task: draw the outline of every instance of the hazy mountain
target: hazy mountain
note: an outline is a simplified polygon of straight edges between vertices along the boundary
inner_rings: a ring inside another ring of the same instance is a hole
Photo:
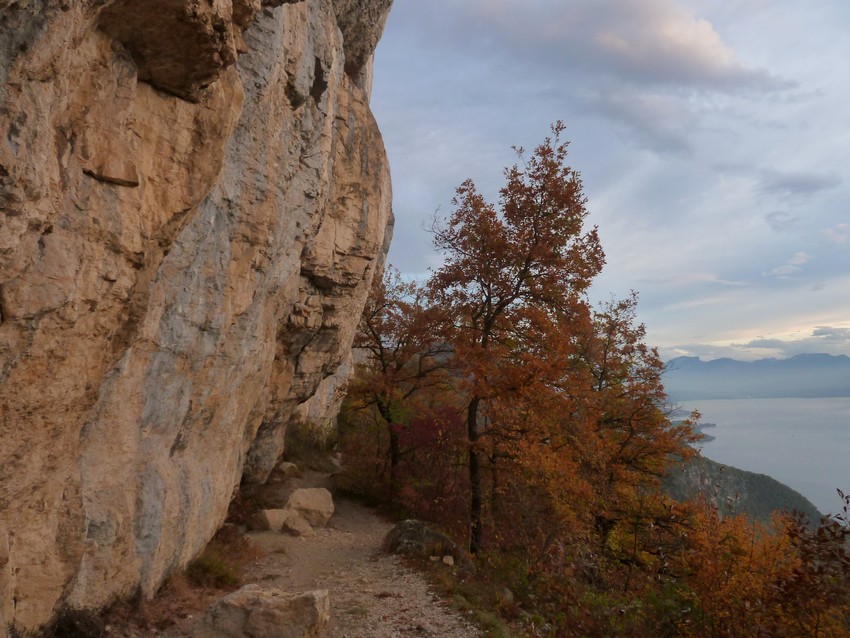
[[[705,399],[764,398],[797,397],[810,398],[850,396],[850,357],[844,355],[834,356],[826,354],[804,354],[785,359],[764,359],[751,362],[739,361],[727,358],[708,361],[703,361],[696,357],[679,357],[668,362],[664,380],[665,388],[673,401]]]

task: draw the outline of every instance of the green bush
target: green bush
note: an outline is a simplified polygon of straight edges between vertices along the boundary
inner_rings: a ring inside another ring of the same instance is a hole
[[[236,569],[215,550],[209,548],[187,567],[186,576],[197,586],[224,589],[237,586],[240,582]]]

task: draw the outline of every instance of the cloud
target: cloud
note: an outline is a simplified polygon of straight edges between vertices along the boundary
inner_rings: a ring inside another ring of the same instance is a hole
[[[657,151],[669,151],[688,154],[694,152],[690,138],[697,126],[697,119],[691,109],[680,101],[664,95],[643,93],[632,91],[620,90],[618,91],[603,91],[585,96],[584,102],[587,109],[594,114],[603,116],[620,123],[629,135],[641,145]]]
[[[762,170],[757,186],[758,191],[766,194],[785,195],[801,195],[806,196],[838,187],[843,181],[835,174],[800,172],[783,172],[772,170]]]
[[[705,84],[715,86],[728,86],[734,83],[763,84],[769,79],[764,75],[748,69],[737,60],[734,51],[727,45],[707,20],[697,18],[675,4],[665,0],[609,0],[600,2],[585,2],[573,16],[574,35],[583,34],[583,43],[592,55],[631,78],[638,78],[644,82],[655,82],[667,84]]]
[[[774,338],[758,338],[742,344],[730,344],[731,348],[749,351],[756,350],[769,351],[774,354],[778,353],[783,357],[788,357],[800,354],[812,353],[845,354],[850,350],[850,328],[834,326],[816,326],[808,335],[797,338],[782,339]]]
[[[782,232],[790,229],[796,225],[800,220],[799,217],[785,211],[777,211],[766,214],[764,219],[772,229],[777,232]]]
[[[799,266],[809,262],[810,256],[804,252],[797,252],[789,259],[788,263],[791,265]]]
[[[733,347],[751,349],[768,349],[774,351],[783,349],[788,342],[783,341],[779,339],[758,338],[743,344],[733,344]]]
[[[725,279],[714,273],[698,272],[696,273],[680,274],[660,279],[650,279],[644,280],[648,283],[664,285],[685,286],[690,286],[703,283],[712,284],[717,284],[722,286],[737,287],[746,286],[748,282],[742,281]]]
[[[698,357],[704,361],[724,358],[728,358],[745,361],[768,358],[785,358],[783,348],[754,347],[738,344],[727,345],[694,343],[662,349],[662,356],[667,360],[680,356]]]
[[[582,172],[591,222],[599,225],[609,263],[593,287],[601,295],[637,288],[641,293],[641,315],[656,345],[703,344],[721,356],[737,356],[740,349],[718,350],[758,337],[785,339],[801,326],[840,325],[850,314],[846,290],[850,289],[850,229],[846,212],[850,183],[840,170],[849,146],[842,115],[850,90],[840,79],[837,51],[850,53],[850,40],[828,37],[841,23],[841,10],[829,3],[817,9],[790,4],[777,14],[766,2],[759,12],[747,5],[690,0],[433,0],[396,3],[379,50],[373,104],[390,151],[394,182],[394,210],[399,217],[391,260],[417,274],[436,261],[420,222],[440,204],[447,210],[455,185],[470,176],[491,200],[502,182],[501,167],[513,163],[510,144],[534,147],[554,119],[569,124],[570,164]],[[790,91],[778,76],[796,79],[801,85]],[[793,257],[800,250],[811,256],[807,263]],[[764,356],[771,350],[752,348],[753,355]]]
[[[804,252],[797,252],[782,265],[775,268],[767,273],[766,276],[773,276],[781,278],[786,278],[801,271],[801,267],[810,260],[810,255]]]
[[[834,326],[817,326],[806,334],[796,337],[783,338],[759,337],[744,342],[722,343],[694,343],[663,348],[663,354],[667,359],[679,356],[695,356],[705,360],[721,358],[730,358],[740,360],[752,360],[770,358],[777,358],[781,359],[803,354],[822,353],[836,355],[847,354],[850,349],[850,327]]]
[[[832,243],[843,245],[850,243],[850,223],[840,223],[831,228],[824,230],[823,233],[827,240]]]
[[[631,84],[695,87],[705,87],[736,93],[746,90],[769,92],[790,88],[793,84],[761,70],[751,68],[741,61],[708,20],[698,17],[674,0],[582,0],[566,3],[561,0],[539,0],[524,6],[522,13],[517,13],[515,3],[480,0],[467,0],[462,27],[487,32],[491,44],[508,44],[515,55],[532,56],[540,63],[604,73]]]
[[[449,93],[453,102],[483,90],[478,100],[522,110],[527,120],[535,109],[550,121],[577,109],[615,123],[614,131],[638,148],[688,157],[694,155],[694,141],[707,107],[710,111],[718,105],[699,104],[700,98],[718,93],[749,97],[785,95],[793,84],[746,63],[721,35],[710,21],[694,13],[682,0],[472,0],[432,0],[428,2],[398,3],[390,18],[404,14],[409,31],[404,37],[424,50],[438,50],[443,90],[419,96],[417,100],[443,102]],[[414,56],[407,74],[412,78],[432,72]],[[385,40],[396,37],[392,22]]]
[[[823,338],[824,340],[839,341],[850,343],[850,328],[844,327],[818,326],[811,333],[813,337]]]

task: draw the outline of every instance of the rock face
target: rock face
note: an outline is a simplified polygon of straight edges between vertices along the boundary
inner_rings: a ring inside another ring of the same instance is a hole
[[[289,418],[348,357],[357,319],[388,244],[391,219],[389,172],[381,138],[368,106],[370,60],[391,2],[385,0],[0,0],[0,622],[24,631],[42,625],[61,607],[95,607],[136,591],[150,596],[169,573],[183,566],[200,551],[224,519],[232,491],[241,482],[263,482],[281,454]]]
[[[323,379],[313,396],[297,408],[293,416],[309,426],[311,434],[319,441],[328,441],[335,431],[336,427],[336,419],[347,391],[349,380],[354,370],[353,356],[349,356],[337,369],[334,374]]]

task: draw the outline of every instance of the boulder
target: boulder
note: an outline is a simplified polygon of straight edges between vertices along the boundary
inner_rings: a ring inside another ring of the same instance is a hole
[[[297,478],[302,476],[301,470],[299,468],[296,464],[289,462],[281,462],[278,466],[277,471],[283,476],[289,478]]]
[[[248,528],[253,531],[280,531],[284,520],[290,510],[283,509],[264,509],[255,513],[248,521]]]
[[[272,470],[266,483],[287,483],[293,478],[300,478],[302,474],[301,470],[296,464],[288,462],[281,462]]]
[[[448,536],[432,529],[425,523],[418,520],[408,519],[398,524],[389,531],[383,542],[383,550],[388,553],[423,558],[431,558],[442,561],[445,565],[454,565],[457,561],[466,566],[471,565],[471,561],[465,552]]]
[[[285,510],[287,514],[282,523],[280,531],[294,536],[303,537],[310,537],[315,536],[315,532],[313,528],[304,517],[294,510]]]
[[[335,511],[331,493],[325,488],[301,488],[295,490],[291,495],[287,504],[287,509],[295,510],[313,527],[324,527]]]
[[[192,638],[309,638],[317,636],[326,625],[329,619],[330,608],[327,590],[317,590],[298,594],[288,593],[278,589],[261,587],[255,584],[247,585],[215,602],[204,614],[191,633]]]
[[[308,521],[297,511],[293,509],[286,508],[282,509],[269,509],[261,510],[252,516],[248,523],[250,529],[256,531],[266,531],[283,532],[295,536],[311,537],[315,535],[315,531]]]

